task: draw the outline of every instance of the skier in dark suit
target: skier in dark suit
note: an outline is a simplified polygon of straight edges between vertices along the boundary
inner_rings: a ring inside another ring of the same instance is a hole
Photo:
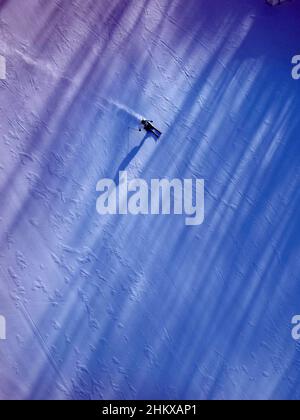
[[[153,126],[153,121],[151,120],[142,120],[141,123],[143,126],[144,130],[152,134],[158,139],[159,139],[162,134],[160,131]],[[141,129],[140,130],[141,132]]]

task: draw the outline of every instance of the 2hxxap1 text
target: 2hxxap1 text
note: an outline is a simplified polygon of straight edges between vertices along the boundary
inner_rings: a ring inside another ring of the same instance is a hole
[[[180,403],[176,404],[170,403],[156,403],[151,404],[139,402],[128,402],[128,405],[123,404],[123,405],[110,404],[103,406],[101,414],[105,416],[111,415],[118,416],[126,416],[129,418],[133,418],[136,416],[146,415],[144,416],[167,415],[165,416],[177,415],[181,416],[184,415],[197,415],[197,408],[198,408],[196,404],[186,404]]]

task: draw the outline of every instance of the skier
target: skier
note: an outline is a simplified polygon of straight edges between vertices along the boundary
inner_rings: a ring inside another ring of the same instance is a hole
[[[153,126],[153,121],[151,120],[144,120],[144,118],[141,122],[142,126],[143,125],[144,130],[152,134],[158,139],[159,139],[162,134],[160,131]],[[141,129],[140,130],[141,132]]]

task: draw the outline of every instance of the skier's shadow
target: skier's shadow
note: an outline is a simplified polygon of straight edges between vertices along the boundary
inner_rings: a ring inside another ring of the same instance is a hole
[[[114,183],[115,181],[116,186],[119,186],[120,181],[119,177],[119,173],[126,170],[129,165],[139,152],[148,138],[152,137],[154,136],[150,133],[146,133],[146,134],[139,145],[133,148],[129,153],[124,159],[120,165],[115,176]]]

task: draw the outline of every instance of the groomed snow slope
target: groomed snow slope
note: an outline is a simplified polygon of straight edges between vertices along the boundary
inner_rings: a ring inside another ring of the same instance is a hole
[[[300,398],[299,346],[291,337],[291,318],[300,311],[299,131],[300,83],[291,79],[291,57],[299,53],[300,5],[297,1],[273,8],[258,0],[25,0],[1,0],[0,5],[0,53],[7,59],[7,79],[0,82],[0,191],[0,313],[7,319],[7,341],[0,341],[0,398],[115,399],[150,398],[169,399]],[[203,178],[206,182],[205,223],[198,227],[185,227],[183,216],[99,216],[96,211],[96,184],[101,177],[115,178],[120,168],[148,181],[152,178]],[[143,134],[137,131],[138,115],[152,118],[164,134],[159,143],[149,138],[141,145]]]

